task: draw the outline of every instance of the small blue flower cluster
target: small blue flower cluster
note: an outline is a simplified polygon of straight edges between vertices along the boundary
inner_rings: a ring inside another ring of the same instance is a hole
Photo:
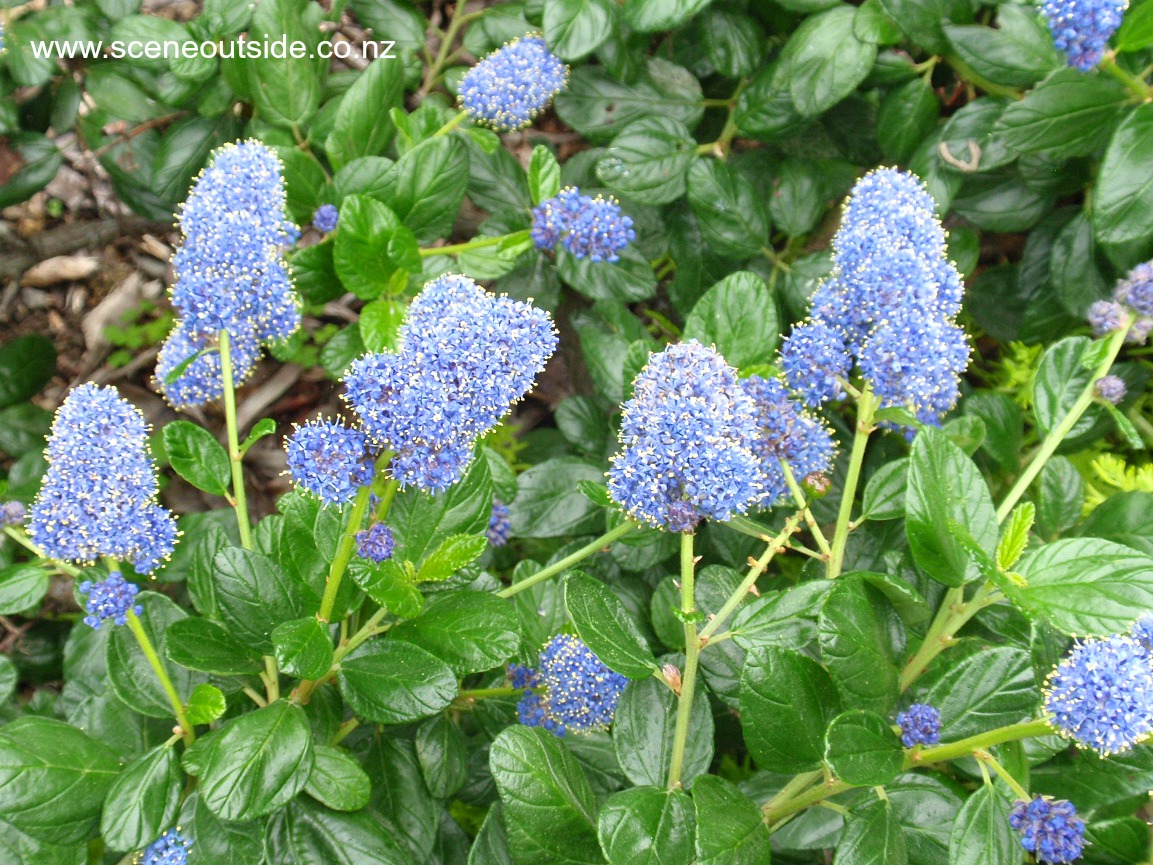
[[[93,629],[99,629],[103,621],[111,619],[115,625],[125,625],[129,611],[138,616],[143,612],[142,606],[133,602],[139,590],[135,584],[126,581],[119,571],[112,571],[105,580],[97,582],[85,580],[76,587],[80,593],[87,595],[86,604],[87,616],[82,621]]]
[[[963,288],[959,273],[946,256],[946,235],[935,215],[933,199],[915,175],[885,167],[866,175],[857,183],[846,204],[841,225],[833,240],[834,271],[813,294],[810,320],[795,327],[781,349],[781,362],[788,384],[812,407],[842,396],[841,380],[847,378],[855,361],[883,407],[904,406],[925,423],[937,424],[959,399],[959,377],[967,365],[970,351],[963,330],[953,321],[960,309]]]
[[[289,338],[300,324],[300,309],[282,251],[299,237],[299,230],[285,215],[286,196],[281,163],[274,152],[257,141],[241,141],[218,147],[193,187],[177,219],[185,240],[173,259],[176,276],[171,299],[179,320],[158,358],[157,385],[176,408],[203,404],[221,397],[223,386],[218,340],[221,331],[229,332],[234,385],[245,381],[259,358],[261,345]],[[191,364],[181,367],[190,358],[196,357]]]
[[[789,393],[781,382],[754,375],[740,380],[741,387],[755,403],[758,431],[751,448],[759,460],[758,477],[762,490],[753,503],[762,507],[770,507],[777,504],[790,493],[781,462],[786,463],[799,484],[809,475],[823,475],[831,469],[836,451],[836,444],[828,428],[804,409]]]
[[[148,427],[142,414],[112,388],[89,383],[75,388],[57,411],[46,450],[49,467],[31,512],[29,533],[51,558],[88,563],[104,555],[131,561],[138,572],[149,573],[171,554],[178,534],[172,514],[155,502],[158,486],[147,443]]]
[[[1042,7],[1042,15],[1046,18],[1056,48],[1065,54],[1069,65],[1083,72],[1089,71],[1101,60],[1109,39],[1121,25],[1123,15],[1128,6],[1128,0],[1045,0]]]
[[[607,729],[611,725],[621,695],[628,682],[628,678],[612,671],[577,637],[561,634],[548,641],[541,650],[539,670],[535,671],[518,665],[510,665],[509,671],[513,686],[527,689],[518,706],[518,715],[521,723],[527,726],[540,726],[561,737],[568,732],[581,733]]]
[[[575,258],[588,258],[595,262],[615,262],[619,260],[619,254],[636,236],[632,219],[624,215],[616,199],[582,195],[576,187],[566,187],[555,197],[543,202],[533,210],[531,236],[537,248],[552,251],[560,242]]]
[[[634,382],[634,396],[622,406],[621,451],[612,458],[608,487],[611,498],[632,517],[675,532],[691,531],[702,519],[725,520],[744,511],[764,492],[760,479],[761,463],[753,448],[760,435],[758,406],[738,381],[737,373],[715,350],[692,339],[653,355]]]
[[[378,563],[386,561],[392,557],[395,546],[395,541],[393,533],[389,527],[382,523],[375,523],[368,529],[357,532],[355,536],[358,555],[364,558]]]
[[[507,544],[511,533],[511,524],[509,520],[509,507],[501,501],[494,499],[487,534],[490,546],[497,547]]]
[[[25,506],[21,502],[15,501],[9,501],[0,504],[0,527],[9,527],[22,525],[26,517],[27,513]]]
[[[1033,854],[1038,862],[1053,863],[1071,863],[1081,857],[1084,846],[1085,823],[1077,816],[1076,808],[1068,800],[1056,800],[1046,796],[1035,795],[1031,801],[1017,800],[1009,816],[1009,822],[1012,829],[1022,835],[1021,844],[1024,849]]]
[[[188,851],[191,845],[177,829],[171,829],[154,842],[143,852],[139,861],[139,865],[187,865]]]
[[[395,353],[370,353],[353,362],[345,376],[345,399],[358,416],[365,432],[375,445],[393,451],[392,474],[404,486],[411,484],[428,491],[444,490],[459,479],[469,463],[476,440],[499,422],[508,409],[525,395],[555,349],[558,337],[547,313],[533,305],[490,294],[465,276],[447,275],[428,283],[409,308],[407,321],[398,334],[399,350]]]
[[[349,427],[340,422],[318,418],[295,429],[285,441],[288,471],[297,486],[319,497],[324,503],[340,505],[352,500],[360,487],[371,483],[373,476],[373,453],[366,436],[361,430]]]
[[[1096,336],[1100,336],[1119,331],[1128,320],[1129,328],[1124,341],[1133,344],[1143,344],[1153,329],[1153,261],[1137,265],[1124,280],[1119,281],[1114,291],[1112,300],[1097,300],[1087,310],[1087,319]]]
[[[1146,642],[1150,633],[1148,620],[1141,620],[1129,635],[1118,635],[1080,642],[1049,676],[1045,692],[1045,710],[1055,731],[1079,745],[1106,756],[1128,750],[1153,733],[1153,656]]]
[[[527,35],[511,42],[484,58],[461,79],[458,94],[459,104],[475,121],[501,132],[515,131],[529,125],[550,103],[554,96],[565,87],[569,67],[548,51],[545,40],[538,35]]]
[[[1126,381],[1114,375],[1107,375],[1099,378],[1095,381],[1095,390],[1098,397],[1114,405],[1119,404],[1125,397],[1127,390]]]
[[[326,203],[319,206],[314,213],[312,223],[313,227],[324,233],[332,232],[337,226],[339,219],[339,212],[336,206],[330,203]]]
[[[901,729],[901,742],[907,748],[911,748],[917,745],[933,745],[939,743],[941,723],[939,711],[929,704],[914,703],[908,709],[898,714],[896,718],[897,723]]]

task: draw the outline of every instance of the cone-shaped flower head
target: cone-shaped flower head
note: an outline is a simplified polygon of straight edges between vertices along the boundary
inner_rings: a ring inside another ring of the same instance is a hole
[[[143,611],[142,606],[134,602],[139,589],[135,584],[126,581],[119,571],[113,571],[105,580],[97,582],[85,580],[76,587],[80,593],[86,595],[86,610],[88,614],[83,621],[93,629],[99,629],[103,621],[111,619],[115,625],[125,625],[129,610],[139,616]]]
[[[1085,824],[1077,815],[1075,807],[1068,800],[1057,800],[1047,796],[1035,795],[1031,801],[1017,800],[1008,818],[1011,828],[1021,834],[1021,846],[1033,855],[1039,863],[1070,863],[1080,858],[1084,847]]]
[[[357,532],[355,537],[358,556],[379,563],[392,558],[395,544],[394,536],[391,530],[384,523],[376,523],[368,529]]]
[[[338,421],[330,421],[319,418],[296,428],[285,442],[288,470],[296,486],[319,497],[324,503],[340,505],[352,500],[360,487],[371,483],[373,476],[373,454],[366,436],[361,430],[349,427]]]
[[[462,109],[468,112],[474,121],[502,132],[514,131],[529,125],[548,106],[555,95],[565,86],[569,67],[549,52],[543,38],[538,35],[528,35],[515,40],[487,56],[462,78],[459,88],[459,102]]]
[[[621,695],[628,681],[626,677],[612,671],[577,637],[561,634],[553,638],[542,648],[539,669],[535,672],[522,667],[510,671],[514,685],[531,688],[521,699],[518,710],[521,723],[530,726],[541,726],[561,737],[568,732],[581,733],[606,729],[611,725]]]
[[[1041,11],[1046,19],[1056,47],[1066,55],[1069,65],[1086,73],[1099,62],[1103,55],[1109,39],[1121,25],[1123,15],[1128,6],[1128,0],[1045,0]]]
[[[412,484],[429,491],[444,490],[464,474],[476,439],[495,426],[511,406],[526,394],[556,347],[556,334],[548,314],[532,305],[488,293],[467,277],[448,274],[428,283],[409,308],[407,320],[398,335],[399,350],[394,353],[371,353],[353,362],[345,376],[345,399],[356,412],[367,435],[380,447],[394,451],[393,474],[403,485]]]
[[[1153,660],[1147,647],[1132,636],[1113,636],[1103,639],[1092,639],[1079,643],[1049,676],[1045,696],[1045,708],[1055,731],[1082,746],[1105,756],[1129,750],[1153,732]]]
[[[914,703],[908,709],[898,714],[896,720],[901,729],[901,738],[903,745],[907,748],[911,748],[917,745],[932,745],[938,743],[940,739],[941,718],[937,709],[928,704]]]
[[[567,187],[553,198],[542,203],[532,211],[533,223],[531,234],[535,244],[540,249],[553,250],[559,241],[575,258],[588,258],[595,262],[615,262],[619,260],[619,254],[636,236],[632,219],[624,215],[616,199],[582,195],[576,187]]]
[[[139,861],[139,865],[186,865],[188,858],[188,851],[191,845],[177,829],[171,829],[150,845],[143,853]]]
[[[634,381],[634,396],[622,406],[621,452],[613,456],[608,485],[611,498],[632,517],[676,532],[691,531],[702,519],[725,520],[746,510],[764,491],[759,477],[760,461],[753,449],[759,434],[757,406],[738,381],[736,372],[715,350],[692,339],[653,355]]]
[[[88,383],[73,390],[57,411],[46,451],[49,468],[32,510],[28,532],[50,557],[87,564],[104,555],[132,562],[139,572],[148,573],[172,552],[177,534],[172,514],[156,503],[157,482],[147,443],[148,427],[140,411],[119,396],[115,388]]]

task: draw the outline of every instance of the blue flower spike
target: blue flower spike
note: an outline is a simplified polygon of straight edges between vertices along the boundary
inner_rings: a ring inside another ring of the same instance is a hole
[[[510,677],[514,687],[528,688],[518,706],[518,715],[522,725],[543,727],[558,736],[604,730],[612,724],[616,709],[628,679],[612,671],[577,637],[561,633],[546,643],[541,652],[539,670],[535,671],[516,665],[510,665]]]
[[[467,72],[460,82],[458,99],[460,106],[474,121],[500,132],[516,131],[530,125],[567,83],[568,66],[550,53],[542,36],[531,34],[516,39],[489,55]]]
[[[189,851],[191,844],[177,828],[169,830],[145,849],[138,860],[140,865],[187,865]]]
[[[285,442],[288,470],[296,486],[318,497],[326,504],[340,505],[351,501],[356,495],[359,488],[372,482],[374,465],[373,451],[366,436],[361,430],[349,427],[340,422],[318,418],[296,428]]]
[[[936,745],[940,740],[941,719],[938,710],[929,704],[914,703],[908,709],[898,714],[896,718],[897,723],[901,729],[901,737],[902,743],[907,749],[919,745]]]
[[[1071,863],[1081,857],[1085,844],[1084,838],[1085,826],[1071,802],[1035,794],[1030,801],[1016,800],[1009,816],[1010,827],[1021,835],[1020,843],[1025,850],[1034,855],[1036,861],[1043,863]]]
[[[1123,15],[1129,4],[1127,0],[1045,0],[1042,6],[1042,13],[1048,24],[1055,46],[1066,55],[1068,65],[1083,72],[1091,70],[1104,56],[1108,41],[1121,24]]]

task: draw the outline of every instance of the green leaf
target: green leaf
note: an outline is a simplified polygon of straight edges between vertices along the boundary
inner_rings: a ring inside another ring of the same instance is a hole
[[[892,648],[890,635],[897,620],[891,605],[879,591],[861,580],[842,577],[821,606],[818,629],[822,659],[843,702],[886,715],[898,696],[900,673]]]
[[[231,480],[231,467],[227,452],[208,431],[197,425],[186,421],[172,421],[163,428],[164,447],[173,469],[182,477],[198,489],[220,496],[227,495]]]
[[[188,865],[217,865],[221,862],[227,862],[231,865],[263,865],[264,861],[262,830],[256,822],[236,823],[222,821],[200,801],[199,795],[194,789],[185,801],[181,811],[179,825],[187,828],[187,836],[197,840],[188,850]]]
[[[697,19],[702,29],[700,38],[704,48],[705,56],[718,74],[730,78],[737,79],[751,75],[766,57],[767,41],[765,33],[759,22],[751,16],[737,11],[714,7]]]
[[[134,711],[149,717],[172,719],[172,708],[166,693],[130,629],[126,626],[114,628],[106,644],[106,658],[109,680],[117,696]],[[161,660],[167,657],[167,631],[170,626],[187,617],[186,613],[166,596],[146,591],[137,595],[136,600],[144,609],[140,617],[141,625]],[[170,662],[164,664],[172,683],[182,700],[186,700],[195,685],[207,678]]]
[[[492,480],[487,460],[475,460],[463,479],[445,491],[434,495],[422,492],[414,487],[397,494],[389,513],[389,523],[396,537],[395,560],[408,560],[418,565],[449,536],[456,534],[472,534],[485,532],[489,524],[493,494]]]
[[[218,688],[209,684],[199,684],[194,687],[191,694],[186,707],[186,717],[192,725],[212,723],[222,717],[228,707],[222,691]]]
[[[344,749],[318,743],[314,748],[315,762],[304,789],[308,794],[330,808],[340,811],[358,811],[368,803],[371,792],[371,782],[365,771],[351,754]]]
[[[695,140],[687,128],[678,120],[662,116],[640,118],[621,131],[596,165],[596,176],[613,191],[641,204],[656,205],[666,204],[684,196],[686,187],[686,175],[690,165],[697,157]]]
[[[1042,357],[1033,381],[1033,403],[1037,424],[1046,435],[1060,424],[1091,380],[1092,372],[1082,364],[1082,356],[1097,345],[1087,337],[1065,337],[1048,347]],[[1100,417],[1099,407],[1091,406],[1072,428],[1066,437],[1066,442],[1089,436]]]
[[[457,679],[452,669],[444,662],[418,646],[400,640],[386,639],[366,643],[342,661],[339,677],[340,690],[352,711],[364,720],[385,724],[401,724],[413,722],[435,714],[448,706],[458,694]]]
[[[405,318],[407,307],[402,301],[391,298],[378,298],[365,305],[360,314],[359,325],[361,337],[367,351],[395,351],[397,347],[397,337],[399,329]]]
[[[985,80],[1007,87],[1029,87],[1062,65],[1049,34],[1033,10],[1012,6],[998,7],[998,30],[982,25],[958,26],[946,23],[943,27],[947,39],[961,61]]]
[[[1112,542],[1095,538],[1079,538],[1055,541],[1027,554],[1022,560],[1018,569],[1027,582],[1013,601],[1027,613],[1039,616],[1054,628],[1071,635],[1107,635],[1125,632],[1139,611],[1153,608],[1153,558]]]
[[[383,824],[389,836],[405,848],[409,855],[403,862],[426,862],[435,844],[436,826],[442,806],[433,800],[425,786],[412,744],[406,741],[380,736],[370,739],[368,750],[360,759],[372,781],[373,787],[369,808],[378,823]]]
[[[602,582],[581,572],[572,572],[564,579],[565,605],[579,636],[610,669],[634,679],[642,679],[652,675],[658,668],[638,629],[619,598]]]
[[[934,579],[949,586],[957,586],[978,576],[977,568],[970,561],[963,544],[948,531],[950,519],[964,527],[982,549],[992,552],[998,540],[997,520],[990,493],[978,468],[942,431],[927,427],[919,432],[913,444],[906,497],[906,533],[915,561]]]
[[[830,580],[811,580],[782,591],[763,595],[739,608],[731,627],[732,639],[743,648],[751,652],[759,646],[773,644],[785,646],[804,645],[817,638],[817,617],[825,599],[835,585]]]
[[[1097,245],[1094,238],[1092,225],[1087,214],[1083,212],[1075,215],[1058,233],[1052,245],[1049,278],[1050,287],[1070,315],[1081,316],[1093,302],[1108,294],[1111,284],[1097,261]],[[1106,340],[1092,345],[1107,344]]]
[[[270,418],[263,418],[255,424],[244,441],[240,444],[239,449],[242,456],[258,441],[263,438],[274,433],[276,429],[276,422]]]
[[[1080,519],[1084,500],[1084,483],[1078,470],[1067,458],[1058,456],[1050,459],[1042,470],[1039,485],[1036,491],[1037,519],[1038,530],[1042,535],[1050,537],[1072,526]]]
[[[1093,509],[1075,534],[1083,536],[1101,538],[1121,544],[1153,557],[1153,494],[1147,492],[1129,491],[1114,494]]]
[[[601,482],[604,476],[602,468],[571,457],[553,457],[530,468],[518,477],[518,495],[510,505],[510,519],[513,534],[518,537],[560,537],[601,531],[603,526],[603,513],[579,491],[578,484],[582,481]]]
[[[79,729],[57,720],[25,715],[0,728],[0,810],[8,824],[40,841],[52,844],[81,844],[91,838],[98,830],[102,805],[120,770],[117,760],[111,750]]]
[[[192,616],[171,622],[165,632],[166,653],[173,662],[189,669],[225,676],[254,674],[261,669],[260,658],[257,652],[232,637],[220,626],[206,619]]]
[[[793,105],[802,116],[814,116],[824,112],[850,95],[865,78],[874,65],[877,53],[876,45],[859,40],[854,31],[855,7],[839,4],[833,8],[805,19],[789,38],[781,55],[776,72],[778,80],[787,81]]]
[[[423,722],[417,730],[414,742],[416,753],[426,785],[433,798],[444,799],[453,797],[467,781],[469,772],[469,751],[463,734],[458,724],[446,714],[442,713]]]
[[[332,664],[334,652],[331,637],[326,627],[313,616],[307,616],[278,624],[271,633],[276,661],[283,672],[300,679],[319,679],[327,673]]]
[[[644,33],[649,33],[675,29],[686,22],[707,6],[712,0],[633,0],[621,7],[624,23],[633,30]]]
[[[901,771],[904,755],[901,741],[885,718],[873,712],[862,710],[853,710],[837,716],[831,723],[826,733],[825,762],[836,776],[847,783],[859,786],[882,786],[891,782]]]
[[[307,123],[317,111],[321,96],[321,83],[319,69],[314,59],[321,32],[316,26],[320,10],[316,7],[309,7],[305,0],[262,0],[254,12],[251,29],[252,33],[273,34],[272,38],[285,37],[289,46],[300,41],[309,53],[297,58],[291,50],[284,58],[265,57],[244,66],[251,79],[253,101],[261,115],[270,123],[287,128],[299,127]]]
[[[390,117],[391,109],[402,105],[404,94],[404,68],[402,63],[384,61],[372,63],[357,76],[352,85],[341,97],[331,131],[325,141],[325,150],[335,169],[340,169],[355,158],[382,154],[394,138],[396,131]]]
[[[814,660],[793,650],[775,646],[764,646],[749,652],[741,674],[740,697],[740,720],[747,746],[758,766],[769,771],[795,773],[819,768],[823,759],[825,731],[831,721],[840,711],[840,700],[829,673]]]
[[[566,61],[573,61],[581,59],[594,51],[612,35],[614,24],[614,5],[608,0],[555,0],[544,5],[543,26],[546,41],[552,53]]]
[[[209,741],[199,777],[200,800],[221,819],[235,822],[263,817],[279,809],[304,789],[312,770],[315,758],[311,733],[305,712],[299,705],[281,700],[231,721]]]
[[[918,77],[887,94],[882,101],[877,115],[877,133],[878,143],[886,158],[895,162],[907,163],[922,142],[926,140],[936,126],[941,106],[934,90],[927,79]]]
[[[1024,551],[1029,542],[1029,533],[1033,526],[1036,508],[1031,502],[1021,502],[1012,512],[996,549],[996,560],[999,568],[1006,571],[1012,568]]]
[[[133,851],[146,847],[171,827],[179,809],[183,778],[177,753],[171,746],[161,745],[149,751],[128,765],[109,790],[104,805],[100,832],[109,848],[118,851]]]
[[[306,798],[297,798],[267,821],[266,848],[271,859],[283,865],[394,865],[408,865],[413,861],[369,811],[349,813],[331,810]]]
[[[730,782],[716,775],[703,775],[694,782],[692,794],[696,817],[698,865],[747,865],[751,863],[769,863],[771,859],[769,831],[760,808]]]
[[[455,534],[448,537],[430,554],[421,565],[416,577],[416,582],[439,581],[447,579],[479,559],[488,546],[487,535],[479,534]]]
[[[656,282],[649,260],[632,244],[620,252],[620,261],[613,263],[595,262],[588,258],[578,258],[569,253],[562,245],[557,248],[556,272],[566,284],[590,299],[632,303],[652,298],[656,292]]]
[[[599,865],[603,862],[596,836],[597,801],[578,763],[557,736],[539,728],[512,726],[502,731],[493,742],[489,754],[490,769],[502,801],[510,848],[518,865]]]
[[[905,835],[893,812],[890,801],[878,799],[869,799],[863,804],[853,808],[845,818],[845,829],[837,845],[835,862],[839,865],[905,865],[909,861]]]
[[[63,162],[63,156],[50,139],[39,133],[18,132],[8,137],[7,146],[10,152],[14,151],[14,162],[20,169],[0,187],[0,207],[5,207],[22,202],[47,185],[56,175]],[[6,53],[7,69],[15,75],[16,69],[13,60],[23,53],[31,57],[31,49],[22,52],[20,47]],[[38,80],[36,84],[44,83]]]
[[[690,797],[682,790],[669,790],[652,786],[640,786],[611,795],[599,811],[597,829],[601,847],[610,865],[690,865],[694,857],[695,815]]]
[[[768,241],[769,220],[765,201],[746,180],[724,162],[704,159],[693,162],[689,169],[687,190],[689,202],[704,238],[720,255],[743,259],[758,255]]]
[[[952,828],[949,844],[949,865],[967,865],[978,861],[985,865],[1014,865],[1020,861],[1019,839],[1010,826],[1006,816],[1011,809],[1011,803],[993,784],[985,783],[966,800]]]
[[[1075,69],[1065,68],[1053,73],[1018,101],[1010,103],[997,122],[995,130],[1006,146],[1018,153],[1035,153],[1058,159],[1091,154],[1103,146],[1128,102],[1129,94],[1123,85],[1114,79],[1100,75],[1086,75]]]
[[[1147,0],[1130,6],[1114,39],[1117,52],[1123,52],[1138,51],[1153,44],[1153,5]]]
[[[34,564],[16,564],[0,570],[0,615],[12,615],[28,611],[38,606],[41,600],[47,592],[50,584],[49,572]]]
[[[56,365],[56,352],[51,340],[38,334],[28,334],[10,340],[0,345],[0,409],[25,401],[36,395],[55,373]]]
[[[334,270],[346,289],[363,299],[373,299],[388,289],[394,274],[401,269],[418,273],[421,268],[415,239],[411,231],[394,211],[376,199],[361,195],[349,195],[341,204],[338,229],[333,248]]]
[[[668,687],[653,677],[630,681],[622,695],[615,714],[612,732],[613,743],[621,770],[635,785],[662,786],[666,784],[671,760],[677,710],[677,698]],[[698,687],[691,708],[688,737],[685,748],[682,782],[687,786],[709,770],[714,751],[714,727],[707,695]]]
[[[397,616],[405,618],[412,618],[420,614],[424,606],[424,597],[410,581],[404,566],[393,558],[375,566],[350,566],[350,573],[354,581],[371,599]]]
[[[780,331],[775,302],[763,280],[751,271],[740,271],[729,275],[711,287],[697,302],[685,320],[684,337],[697,339],[706,345],[713,344],[729,363],[740,369],[773,362]]]
[[[0,707],[12,697],[19,680],[19,674],[15,666],[9,657],[5,655],[0,657]]]
[[[553,152],[546,146],[537,144],[533,149],[531,154],[528,175],[529,187],[533,204],[537,205],[546,200],[555,197],[559,192],[561,187],[560,176],[560,167]]]
[[[897,519],[905,516],[906,510],[905,498],[909,468],[909,459],[901,457],[883,465],[868,479],[862,499],[862,513],[867,519],[881,521]]]
[[[1153,104],[1146,103],[1135,108],[1114,131],[1104,155],[1094,188],[1093,205],[1093,221],[1098,241],[1109,244],[1146,243],[1153,229],[1153,174],[1147,168],[1153,160]]]
[[[954,657],[933,671],[921,684],[928,687],[920,701],[932,705],[941,713],[941,741],[954,741],[998,727],[1016,723],[1030,718],[1038,703],[1037,689],[1028,652],[1014,647],[996,647],[977,651],[959,659]]]
[[[403,154],[398,161],[386,171],[378,197],[388,205],[419,243],[426,243],[448,234],[459,210],[469,182],[469,151],[459,136],[450,135],[429,139]],[[405,265],[410,272],[420,271],[419,264],[414,267]]]
[[[220,618],[232,635],[263,654],[270,654],[275,650],[271,632],[282,622],[305,617],[318,607],[319,601],[308,586],[292,579],[281,566],[268,557],[236,547],[227,547],[216,554],[213,560],[216,599]]]
[[[460,677],[504,665],[520,648],[519,627],[513,606],[506,600],[489,593],[461,589],[431,595],[423,614],[392,627],[391,635],[425,650],[449,665]]]

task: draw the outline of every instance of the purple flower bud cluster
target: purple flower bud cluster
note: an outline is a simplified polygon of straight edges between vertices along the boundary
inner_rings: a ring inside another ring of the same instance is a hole
[[[288,338],[300,326],[300,308],[282,252],[299,237],[299,230],[285,215],[286,193],[280,160],[272,150],[257,141],[240,141],[218,148],[193,186],[177,220],[185,239],[172,260],[177,277],[172,289],[172,300],[179,321],[158,357],[157,385],[176,408],[202,404],[220,397],[223,392],[222,369],[218,352],[220,331],[229,332],[234,386],[242,383],[255,367],[262,345]]]
[[[74,389],[57,411],[46,450],[49,467],[31,511],[29,533],[51,558],[88,564],[103,555],[132,562],[138,572],[150,573],[172,552],[178,532],[171,512],[156,503],[158,486],[147,443],[148,427],[141,412],[119,396],[115,388],[88,383]]]
[[[1083,72],[1089,71],[1101,60],[1109,39],[1121,25],[1123,15],[1128,6],[1128,0],[1045,0],[1042,6],[1042,13],[1047,21],[1056,48],[1065,54],[1069,65]]]
[[[510,677],[514,687],[527,689],[518,705],[519,721],[526,726],[540,726],[561,737],[568,732],[581,733],[607,729],[612,723],[616,709],[628,679],[606,667],[584,642],[574,636],[562,634],[553,638],[542,648],[538,671],[517,665],[510,665]]]
[[[336,206],[330,203],[326,203],[319,206],[314,213],[312,223],[313,227],[324,233],[332,232],[337,226],[339,219],[339,212]]]
[[[1057,800],[1047,796],[1035,795],[1031,801],[1017,800],[1009,816],[1009,822],[1012,829],[1021,834],[1021,846],[1033,855],[1039,863],[1070,863],[1080,858],[1084,847],[1085,824],[1077,815],[1075,807],[1068,800]]]
[[[97,582],[85,580],[76,587],[80,593],[87,595],[86,604],[87,615],[83,621],[93,629],[99,629],[103,621],[111,619],[115,625],[125,625],[129,611],[138,616],[143,612],[142,606],[134,602],[139,590],[135,584],[126,581],[119,571],[113,571],[105,580]]]
[[[366,436],[361,430],[349,427],[340,422],[318,418],[294,429],[285,442],[288,470],[295,484],[300,488],[319,497],[324,503],[340,505],[352,500],[360,487],[371,483],[373,476],[373,453]]]
[[[619,254],[636,236],[632,219],[624,215],[616,199],[582,195],[576,187],[566,187],[555,197],[543,202],[533,210],[531,236],[537,248],[552,251],[559,242],[575,258],[588,258],[595,262],[615,262],[619,260]]]
[[[0,527],[9,527],[22,525],[27,515],[27,511],[23,503],[16,501],[9,501],[0,504]]]
[[[188,851],[191,845],[185,838],[178,829],[170,829],[163,835],[149,846],[141,855],[138,865],[187,865]]]
[[[458,96],[460,106],[477,122],[501,132],[515,131],[529,125],[550,103],[554,96],[564,88],[568,74],[568,66],[550,53],[542,36],[530,34],[515,40],[487,56],[461,79]]]
[[[1114,405],[1118,404],[1125,398],[1127,387],[1124,380],[1114,375],[1107,375],[1099,378],[1095,381],[1095,390],[1098,397]]]
[[[946,256],[946,235],[934,213],[934,201],[916,176],[893,168],[881,168],[863,177],[855,186],[845,206],[842,223],[833,240],[834,270],[813,295],[810,320],[796,326],[781,349],[781,365],[788,383],[808,405],[815,406],[842,396],[841,380],[847,378],[855,362],[883,407],[905,406],[923,422],[937,424],[959,399],[959,376],[967,367],[970,351],[964,332],[954,321],[960,309],[963,287],[959,273]]]
[[[395,542],[393,531],[383,523],[375,523],[368,529],[357,532],[355,537],[358,556],[378,563],[383,562],[391,558],[394,552]]]
[[[509,518],[509,506],[494,498],[487,534],[488,540],[491,546],[498,547],[507,544],[511,533],[511,524]]]
[[[941,718],[938,710],[931,705],[916,703],[909,706],[908,710],[898,713],[896,720],[901,730],[901,742],[907,748],[911,748],[917,745],[933,745],[938,743],[940,739]]]
[[[1124,341],[1133,344],[1144,344],[1153,328],[1153,261],[1140,264],[1132,269],[1125,279],[1119,281],[1114,291],[1112,300],[1097,300],[1087,310],[1087,319],[1095,335],[1102,336],[1121,330],[1127,320],[1130,324]]]
[[[345,398],[358,417],[362,428],[374,446],[394,452],[392,474],[404,486],[411,484],[428,491],[444,490],[460,478],[470,461],[475,440],[495,426],[513,404],[526,394],[556,347],[557,335],[548,314],[532,305],[489,293],[465,276],[447,275],[428,283],[409,308],[407,321],[398,334],[399,349],[394,353],[370,353],[353,362],[345,376]]]

